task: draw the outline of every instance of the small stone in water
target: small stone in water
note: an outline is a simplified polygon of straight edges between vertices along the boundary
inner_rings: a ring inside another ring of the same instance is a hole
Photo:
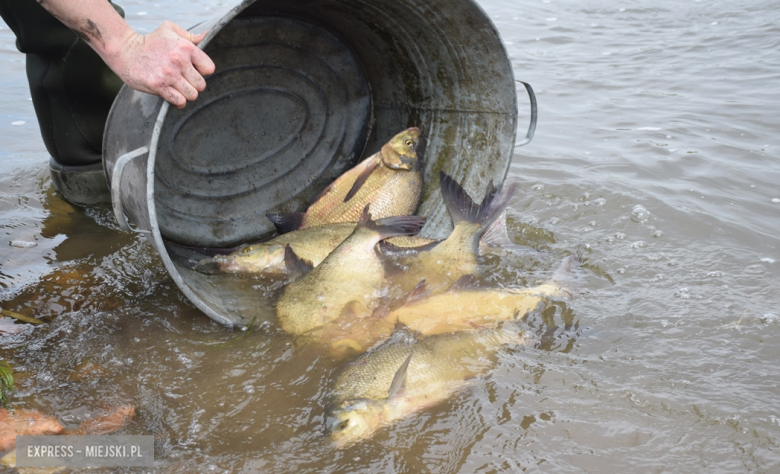
[[[38,246],[37,242],[32,242],[17,240],[15,240],[10,242],[10,246],[20,248],[32,248]]]

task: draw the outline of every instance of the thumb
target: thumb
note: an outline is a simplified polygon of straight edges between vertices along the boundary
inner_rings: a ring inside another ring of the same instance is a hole
[[[180,26],[176,24],[171,22],[169,25],[170,30],[179,36],[195,44],[200,41],[201,38],[198,37],[202,35],[196,35],[186,30]]]

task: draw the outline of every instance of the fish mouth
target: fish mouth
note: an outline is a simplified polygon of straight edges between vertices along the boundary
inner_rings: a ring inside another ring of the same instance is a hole
[[[392,169],[399,170],[411,170],[415,167],[416,159],[400,155],[398,155],[399,161],[398,163],[392,163],[386,166]]]

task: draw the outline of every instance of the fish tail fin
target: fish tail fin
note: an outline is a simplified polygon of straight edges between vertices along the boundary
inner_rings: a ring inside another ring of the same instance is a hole
[[[275,214],[266,214],[267,218],[274,224],[278,232],[281,234],[287,233],[299,229],[304,219],[305,213],[277,213]]]
[[[506,208],[502,211],[485,230],[480,238],[479,243],[481,253],[490,253],[498,251],[509,251],[518,254],[532,253],[537,254],[541,252],[528,246],[517,244],[509,238],[507,229],[506,214]]]
[[[484,229],[494,222],[502,213],[514,193],[514,183],[499,189],[491,181],[488,186],[484,198],[480,204],[476,204],[464,189],[454,179],[443,172],[440,172],[440,186],[444,200],[454,224],[464,221],[481,224]]]
[[[396,236],[415,235],[421,230],[426,221],[426,217],[416,216],[402,216],[382,218],[375,221],[372,219],[369,210],[370,204],[366,204],[358,224],[358,228],[366,228],[378,232],[382,239]]]
[[[572,296],[581,291],[584,285],[583,258],[582,250],[577,250],[576,252],[564,258],[559,265],[553,274],[550,280],[552,283],[556,284],[565,292]]]
[[[311,261],[301,258],[297,255],[289,244],[285,246],[284,260],[285,266],[289,274],[298,277],[307,273],[313,269],[313,265]]]

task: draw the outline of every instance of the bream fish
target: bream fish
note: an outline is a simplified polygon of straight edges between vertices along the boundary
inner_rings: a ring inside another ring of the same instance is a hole
[[[410,128],[397,135],[381,148],[379,152],[367,158],[326,187],[304,213],[269,214],[268,218],[275,224],[280,233],[333,223],[350,222],[357,222],[365,205],[371,203],[373,219],[414,214],[419,204],[423,183],[421,168],[421,160],[418,154],[421,132],[419,128]]]
[[[326,429],[335,447],[340,449],[370,437],[379,429],[449,398],[466,384],[468,379],[484,373],[490,369],[494,363],[492,355],[504,344],[525,344],[523,332],[509,326],[504,328],[474,332],[463,332],[430,337],[417,341],[407,336],[396,340],[392,339],[371,352],[362,354],[350,362],[338,376],[332,391],[332,401],[326,412]]]
[[[384,268],[375,250],[376,244],[381,240],[393,236],[417,234],[425,221],[425,217],[405,216],[385,218],[382,226],[372,220],[367,204],[357,226],[352,233],[315,268],[287,286],[277,304],[277,316],[282,329],[293,335],[301,335],[342,317],[358,319],[370,316],[377,307],[386,287]]]

